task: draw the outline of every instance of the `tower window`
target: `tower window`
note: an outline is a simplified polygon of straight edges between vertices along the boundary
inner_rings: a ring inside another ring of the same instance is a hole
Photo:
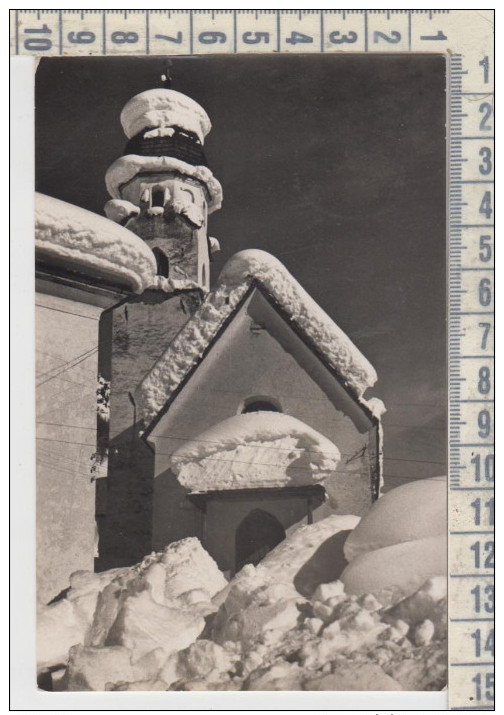
[[[272,401],[271,399],[267,398],[254,397],[247,400],[245,400],[244,406],[241,412],[242,414],[261,411],[282,412],[280,404]]]
[[[169,275],[169,260],[162,250],[156,247],[152,249],[156,260],[157,274],[167,278]]]
[[[151,202],[151,207],[164,207],[164,189],[160,188],[152,189]]]

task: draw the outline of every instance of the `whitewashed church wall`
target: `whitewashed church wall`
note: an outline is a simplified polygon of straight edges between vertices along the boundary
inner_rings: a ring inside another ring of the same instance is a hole
[[[36,367],[37,473],[36,482],[37,504],[37,567],[38,599],[45,603],[68,586],[68,575],[79,569],[93,570],[95,545],[95,485],[91,474],[92,458],[96,450],[96,395],[98,362],[98,332],[99,318],[102,308],[59,297],[38,293],[36,297]]]
[[[166,501],[170,492],[166,483],[168,478],[175,479],[174,475],[168,475],[170,455],[186,440],[192,439],[212,425],[226,418],[239,413],[246,399],[255,396],[265,399],[270,398],[281,405],[282,411],[301,420],[330,439],[339,449],[342,456],[336,477],[326,487],[332,503],[338,513],[362,514],[371,505],[370,476],[368,454],[368,433],[358,431],[351,419],[338,410],[320,387],[266,329],[260,329],[249,314],[244,306],[209,353],[158,424],[149,439],[155,444],[156,459],[154,489],[154,505],[153,544],[161,544],[169,536],[172,526],[167,518],[168,511]]]

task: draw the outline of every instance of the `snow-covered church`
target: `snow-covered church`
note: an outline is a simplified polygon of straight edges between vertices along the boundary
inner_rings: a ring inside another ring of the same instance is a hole
[[[67,585],[69,574],[79,569],[100,570],[138,563],[146,553],[188,536],[197,536],[223,572],[232,575],[246,563],[258,563],[298,522],[310,523],[326,512],[362,515],[379,495],[382,482],[382,401],[363,397],[376,380],[375,370],[350,340],[272,254],[252,249],[233,254],[211,287],[212,254],[221,247],[208,233],[208,216],[221,207],[222,188],[205,162],[204,143],[211,126],[208,115],[196,102],[175,90],[162,88],[143,92],[127,102],[120,117],[127,139],[124,155],[112,163],[105,178],[110,198],[105,207],[106,218],[50,197],[36,196],[37,318],[37,565],[40,601],[47,602]]]

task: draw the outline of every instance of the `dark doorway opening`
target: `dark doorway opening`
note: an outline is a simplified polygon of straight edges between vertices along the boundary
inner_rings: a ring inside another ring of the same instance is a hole
[[[235,571],[238,572],[247,563],[256,565],[279,543],[286,538],[285,530],[277,519],[267,512],[260,509],[255,509],[246,516],[237,528],[235,539]]]
[[[157,271],[157,275],[165,277],[169,277],[169,260],[162,250],[156,247],[152,249],[156,260]]]

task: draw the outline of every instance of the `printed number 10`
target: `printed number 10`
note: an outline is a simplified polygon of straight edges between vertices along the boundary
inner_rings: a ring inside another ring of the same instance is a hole
[[[484,464],[484,468],[485,480],[489,482],[494,482],[494,454],[489,454],[485,456]],[[475,476],[474,476],[476,483],[481,481],[481,454],[476,454],[471,460],[471,464],[474,464],[475,468]]]

